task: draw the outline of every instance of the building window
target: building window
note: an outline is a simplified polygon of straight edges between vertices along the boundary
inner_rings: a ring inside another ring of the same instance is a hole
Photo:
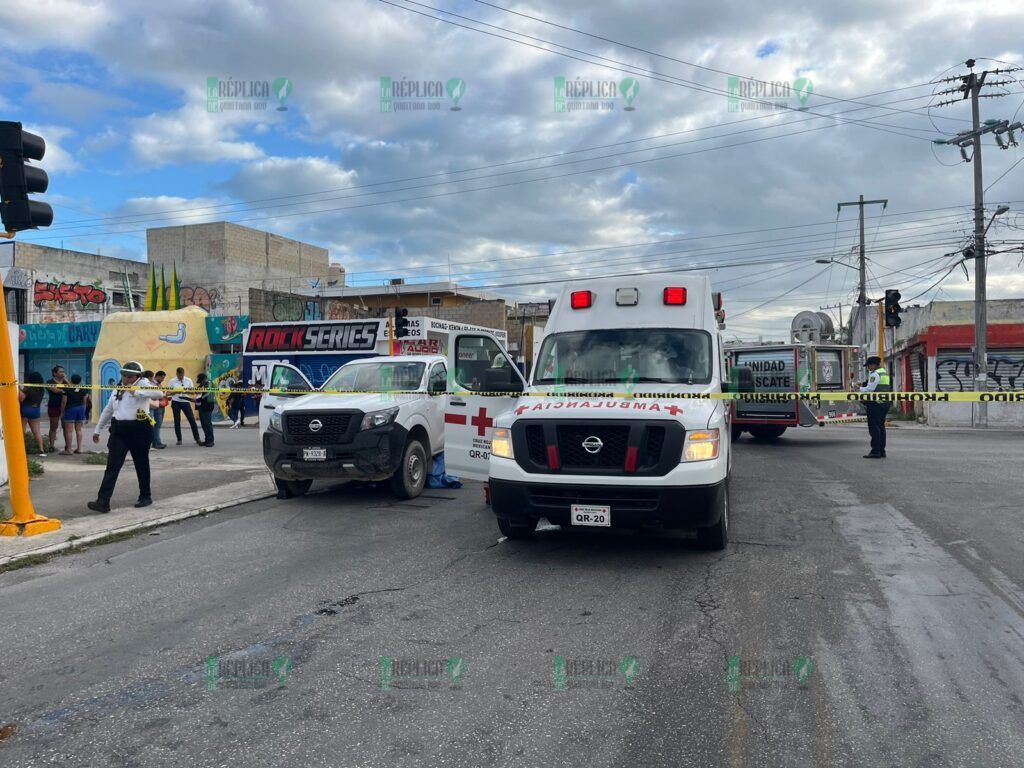
[[[438,296],[430,296],[430,302],[431,306],[440,306],[442,303],[442,297]]]
[[[20,325],[27,323],[27,290],[9,288],[5,290],[5,301],[7,312],[7,319]]]

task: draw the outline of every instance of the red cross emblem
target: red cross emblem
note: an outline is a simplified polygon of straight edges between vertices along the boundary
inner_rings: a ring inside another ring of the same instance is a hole
[[[478,431],[478,436],[484,436],[487,428],[492,427],[495,421],[491,418],[487,417],[485,408],[481,407],[479,410],[478,415],[474,416],[470,419],[470,424],[477,427]]]
[[[670,404],[672,405],[667,406],[666,411],[667,409],[671,416],[675,416],[682,413],[682,408],[674,404]]]

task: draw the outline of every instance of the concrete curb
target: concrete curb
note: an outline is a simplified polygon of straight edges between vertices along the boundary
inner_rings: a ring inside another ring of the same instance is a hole
[[[170,513],[159,517],[126,524],[110,528],[103,531],[38,547],[30,550],[9,555],[0,556],[0,568],[20,560],[40,555],[47,555],[77,548],[113,535],[162,526],[174,522],[240,505],[246,503],[272,497],[276,494],[276,489],[264,488],[239,497],[216,502],[196,508]]]

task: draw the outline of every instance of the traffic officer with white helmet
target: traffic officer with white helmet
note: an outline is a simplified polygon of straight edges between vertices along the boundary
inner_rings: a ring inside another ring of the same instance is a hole
[[[886,458],[886,416],[891,406],[890,402],[864,402],[871,442],[870,452],[863,458],[874,459]],[[892,392],[891,377],[882,364],[881,358],[877,356],[867,357],[866,366],[869,374],[867,383],[859,388],[859,392]]]
[[[129,361],[121,367],[121,388],[110,397],[99,418],[93,437],[93,443],[99,443],[101,431],[109,425],[108,460],[96,501],[87,502],[88,508],[98,512],[109,512],[111,499],[118,476],[128,453],[132,456],[139,484],[140,493],[135,507],[144,507],[152,504],[150,481],[149,450],[153,439],[153,430],[150,412],[150,400],[163,397],[163,393],[143,377],[143,367],[139,362]]]

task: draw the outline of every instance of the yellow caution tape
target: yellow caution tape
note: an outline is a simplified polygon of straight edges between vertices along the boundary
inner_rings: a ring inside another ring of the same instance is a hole
[[[687,392],[576,391],[560,390],[545,392],[518,391],[476,392],[469,390],[449,391],[442,393],[430,393],[436,395],[502,397],[543,397],[569,399],[664,399],[741,401],[745,403],[822,402],[884,402],[888,403],[941,402],[969,402],[1024,403],[1024,391],[956,392],[913,391],[909,392],[843,392],[837,391],[815,392],[732,393],[714,392],[699,393]],[[406,390],[351,390],[276,388],[225,388],[213,387],[209,388],[190,388],[160,389],[165,397],[184,394],[202,394],[289,395],[298,396],[304,394],[417,396],[425,393]],[[66,385],[0,382],[0,387],[19,386],[26,388],[72,388],[107,391],[144,391],[152,387],[142,387],[107,385]]]

